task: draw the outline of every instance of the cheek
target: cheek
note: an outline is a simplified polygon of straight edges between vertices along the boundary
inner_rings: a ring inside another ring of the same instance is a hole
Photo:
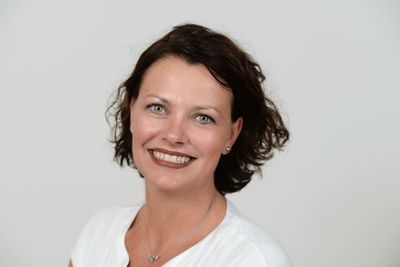
[[[192,136],[192,143],[196,145],[196,146],[200,151],[203,156],[205,156],[211,159],[219,159],[220,155],[221,154],[224,141],[224,139],[222,135],[214,132],[200,131],[196,131]]]
[[[143,116],[138,116],[134,118],[136,119],[131,120],[132,142],[132,143],[134,147],[143,145],[145,143],[155,136],[156,136],[159,131],[161,126],[160,123],[155,123],[154,120],[144,118]]]

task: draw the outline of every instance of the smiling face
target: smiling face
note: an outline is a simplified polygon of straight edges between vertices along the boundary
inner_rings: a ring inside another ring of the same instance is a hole
[[[238,119],[235,123],[231,119],[232,93],[218,82],[202,64],[191,64],[179,57],[169,56],[155,62],[146,72],[143,78],[138,98],[131,101],[131,118],[132,146],[133,158],[138,169],[145,178],[148,185],[163,190],[189,190],[213,187],[215,170],[221,155],[227,153],[226,147],[232,147],[241,129],[242,120]]]

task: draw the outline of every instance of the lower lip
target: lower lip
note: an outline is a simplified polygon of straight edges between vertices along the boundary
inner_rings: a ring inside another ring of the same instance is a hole
[[[155,163],[164,167],[172,168],[177,169],[183,168],[189,165],[194,159],[192,159],[185,163],[182,163],[180,164],[167,161],[161,160],[157,158],[153,155],[152,151],[149,150],[151,157]]]

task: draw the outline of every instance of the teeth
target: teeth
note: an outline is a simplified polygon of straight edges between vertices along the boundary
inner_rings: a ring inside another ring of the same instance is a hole
[[[190,157],[179,156],[173,155],[168,154],[157,151],[153,151],[153,155],[158,159],[174,163],[181,164],[188,163],[186,162],[190,161]]]

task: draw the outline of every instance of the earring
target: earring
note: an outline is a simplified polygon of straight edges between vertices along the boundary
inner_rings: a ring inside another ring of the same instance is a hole
[[[228,146],[227,148],[226,146],[226,151],[229,152],[230,152],[231,148]]]

